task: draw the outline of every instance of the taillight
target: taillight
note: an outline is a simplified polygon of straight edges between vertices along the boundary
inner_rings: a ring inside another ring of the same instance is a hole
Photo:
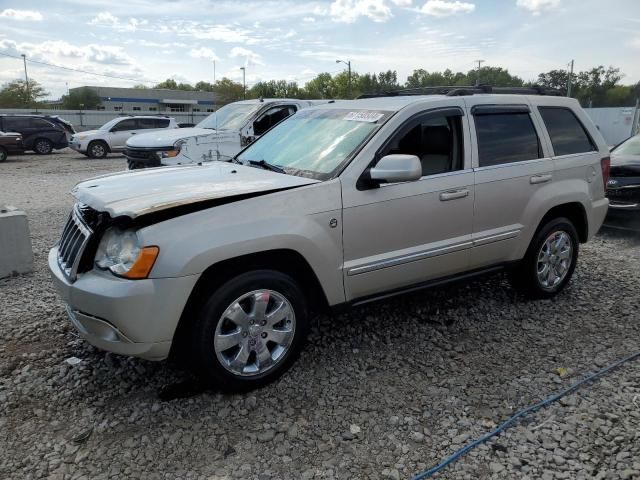
[[[610,176],[610,168],[611,164],[610,157],[608,156],[601,159],[601,166],[603,182],[605,191],[607,190],[608,181]]]

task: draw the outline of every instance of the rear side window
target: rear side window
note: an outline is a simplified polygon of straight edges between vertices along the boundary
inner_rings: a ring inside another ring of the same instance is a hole
[[[491,166],[530,160],[541,158],[542,154],[538,137],[529,113],[523,112],[511,113],[481,114],[474,116],[478,143],[479,167]]]
[[[155,127],[153,128],[165,128],[169,126],[170,120],[168,119],[153,119],[153,120]]]
[[[30,121],[30,126],[31,128],[44,129],[49,129],[54,128],[56,127],[49,122],[45,120],[38,118],[32,118]]]
[[[137,121],[137,128],[140,129],[150,129],[157,128],[155,123],[155,119],[149,118],[138,118]]]
[[[540,113],[545,124],[551,140],[555,155],[557,156],[589,152],[597,150],[593,142],[587,133],[584,127],[571,110],[567,108],[549,107],[538,107]]]
[[[30,123],[29,121],[29,117],[3,117],[3,130],[6,132],[17,131],[21,131],[29,128]]]

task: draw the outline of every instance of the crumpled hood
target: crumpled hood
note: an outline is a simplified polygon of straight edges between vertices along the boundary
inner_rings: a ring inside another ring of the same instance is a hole
[[[210,135],[215,134],[215,130],[199,128],[194,127],[192,128],[185,128],[167,129],[135,135],[128,139],[126,143],[128,147],[141,148],[166,147],[172,147],[177,140],[189,138],[202,135]]]
[[[133,219],[142,215],[175,207],[183,206],[199,202],[302,186],[318,182],[318,180],[283,174],[262,169],[224,162],[212,162],[207,164],[137,170],[132,172],[126,171],[111,175],[101,176],[81,182],[72,189],[71,193],[80,202],[88,205],[96,210],[108,212],[112,217],[127,216]]]
[[[89,136],[97,134],[101,130],[89,130],[85,131],[77,132],[73,134],[71,134],[72,136],[77,138],[81,136]]]

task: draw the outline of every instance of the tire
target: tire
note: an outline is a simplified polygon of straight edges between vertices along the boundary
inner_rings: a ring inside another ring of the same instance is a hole
[[[561,292],[570,281],[576,266],[579,250],[579,241],[577,232],[575,227],[569,219],[560,217],[548,221],[537,230],[524,258],[510,274],[510,279],[513,286],[530,298],[550,298]]]
[[[7,160],[8,154],[7,150],[3,147],[0,147],[0,163],[1,163]]]
[[[279,378],[293,363],[298,356],[306,338],[308,326],[307,302],[298,284],[288,275],[272,270],[256,270],[239,275],[218,288],[205,299],[192,326],[190,340],[192,366],[196,373],[213,386],[225,391],[243,392],[263,386]]]
[[[35,140],[33,147],[34,152],[41,155],[46,155],[51,153],[53,149],[53,145],[51,141],[45,138],[40,138]]]
[[[87,155],[91,158],[98,159],[107,157],[108,151],[108,147],[106,143],[102,141],[93,141],[88,144],[87,150]]]

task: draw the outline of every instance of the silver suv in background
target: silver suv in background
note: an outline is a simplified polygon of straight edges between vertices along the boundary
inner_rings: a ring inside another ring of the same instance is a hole
[[[173,117],[161,116],[124,116],[111,120],[98,129],[76,133],[69,139],[69,147],[91,158],[104,158],[108,153],[124,151],[127,140],[134,136],[151,132],[166,131],[170,129],[177,129],[178,125]]]
[[[450,88],[433,95],[401,95],[341,102],[305,109],[274,127],[230,161],[118,174],[91,179],[76,186],[72,192],[77,200],[58,245],[51,250],[48,263],[58,290],[66,303],[71,321],[82,337],[101,349],[151,359],[165,359],[171,352],[188,359],[191,367],[222,389],[241,390],[260,386],[282,375],[300,352],[309,326],[310,312],[343,305],[355,305],[477,274],[508,268],[513,285],[529,296],[544,299],[558,294],[568,283],[576,266],[580,244],[589,240],[601,226],[609,205],[605,194],[610,154],[602,136],[575,100],[532,89],[468,88]]]
[[[132,138],[127,143],[126,155],[129,169],[135,169],[168,165],[177,165],[230,159],[248,144],[254,141],[273,126],[300,110],[311,106],[331,102],[329,100],[269,99],[262,98],[236,102],[223,106],[192,128],[183,128],[178,131],[153,133]]]

